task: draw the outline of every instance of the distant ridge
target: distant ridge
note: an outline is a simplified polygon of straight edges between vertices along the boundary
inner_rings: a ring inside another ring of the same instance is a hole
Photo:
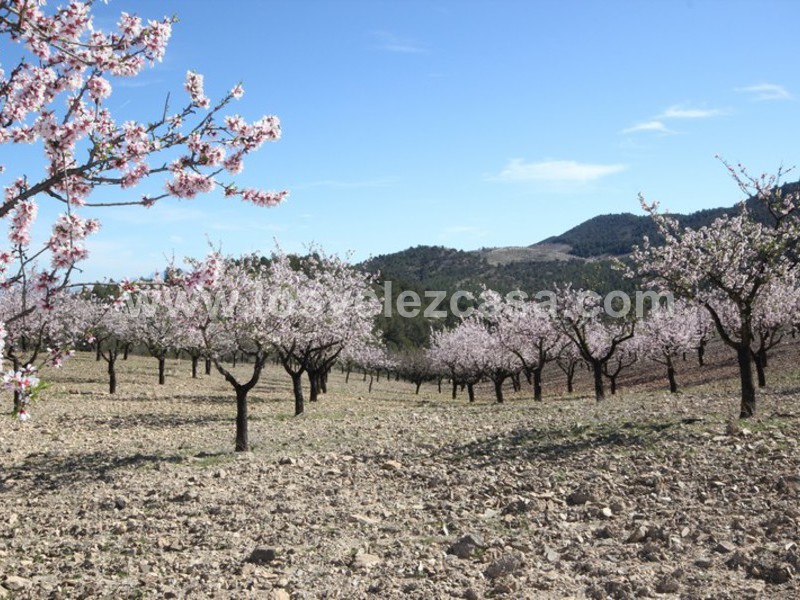
[[[372,258],[361,264],[366,270],[380,273],[383,278],[402,282],[407,286],[432,290],[454,291],[458,289],[477,290],[484,286],[503,291],[514,289],[533,290],[549,289],[556,284],[569,282],[576,286],[594,289],[599,292],[614,289],[631,289],[634,283],[624,280],[612,267],[612,258],[624,258],[646,236],[657,243],[660,237],[650,216],[622,213],[596,216],[561,234],[528,246],[485,248],[471,251],[457,250],[440,246],[418,246],[401,251]],[[682,224],[696,229],[710,224],[722,215],[738,213],[739,205],[671,215]],[[746,200],[747,208],[760,220],[767,222],[771,217],[761,202],[753,198]],[[787,192],[800,190],[799,182],[783,186]]]

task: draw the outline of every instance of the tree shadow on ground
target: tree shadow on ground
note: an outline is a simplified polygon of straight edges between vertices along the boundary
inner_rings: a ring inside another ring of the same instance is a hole
[[[96,482],[111,483],[117,479],[118,471],[138,468],[149,465],[153,466],[166,463],[178,464],[190,459],[179,455],[161,455],[137,453],[123,456],[102,451],[74,454],[63,457],[49,453],[37,453],[29,455],[20,465],[16,465],[8,470],[4,482],[0,484],[0,493],[13,491],[18,495],[22,486],[37,491],[56,491],[65,487]],[[9,480],[13,480],[13,486],[8,485]]]
[[[137,413],[124,416],[116,416],[95,418],[92,422],[94,429],[124,430],[136,428],[159,429],[166,430],[177,427],[200,427],[218,423],[231,423],[234,415],[179,415],[167,413],[149,412],[147,413]],[[66,416],[58,420],[62,423],[68,423],[76,419]]]
[[[555,460],[571,458],[596,448],[607,448],[646,449],[661,439],[673,439],[687,436],[681,420],[673,422],[637,423],[630,422],[621,424],[574,427],[561,429],[543,428],[524,428],[467,443],[447,446],[440,451],[442,457],[452,462],[468,461],[478,467],[493,466],[517,460]]]

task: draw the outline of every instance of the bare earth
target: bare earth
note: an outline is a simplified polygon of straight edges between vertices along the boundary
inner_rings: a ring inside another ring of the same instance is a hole
[[[580,395],[560,396],[563,385],[551,369],[544,402],[535,405],[526,391],[495,405],[487,388],[473,406],[426,385],[417,398],[410,383],[379,381],[370,395],[361,376],[331,375],[330,392],[295,419],[286,375],[274,365],[251,395],[251,453],[233,454],[233,392],[218,375],[191,380],[187,362],[171,361],[166,387],[155,385],[155,359],[135,358],[120,364],[120,394],[106,395],[103,365],[84,354],[48,377],[55,382],[27,424],[0,418],[0,598],[582,598],[799,598],[800,380],[795,347],[770,365],[770,387],[760,395],[760,417],[737,428],[725,424],[736,409],[736,382],[707,383],[709,373],[728,378],[732,371],[717,358],[716,368],[701,372],[684,362],[684,393],[669,397],[657,367],[630,376],[618,395],[599,404],[588,398],[585,378],[578,385]]]

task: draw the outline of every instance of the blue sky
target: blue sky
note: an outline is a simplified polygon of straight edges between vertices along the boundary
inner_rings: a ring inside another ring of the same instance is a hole
[[[800,5],[793,1],[590,1],[366,0],[138,1],[97,4],[97,26],[113,23],[121,10],[152,18],[176,13],[179,17],[165,61],[127,85],[117,85],[109,105],[121,119],[157,115],[168,92],[180,95],[186,69],[203,72],[208,96],[217,97],[241,80],[247,93],[234,109],[249,118],[275,113],[282,119],[283,139],[248,159],[242,183],[292,193],[280,208],[262,209],[213,195],[190,201],[169,200],[154,208],[96,211],[104,226],[89,245],[93,252],[80,278],[145,274],[163,266],[168,256],[204,255],[210,241],[232,254],[273,248],[275,238],[286,251],[301,251],[309,242],[358,260],[420,244],[436,244],[464,249],[533,243],[562,232],[597,214],[639,211],[637,195],[640,191],[673,213],[733,204],[742,196],[714,155],[747,165],[755,173],[795,164],[800,123],[796,40],[788,27],[800,17]],[[19,148],[0,147],[0,164]],[[120,197],[118,192],[96,192],[95,200]]]

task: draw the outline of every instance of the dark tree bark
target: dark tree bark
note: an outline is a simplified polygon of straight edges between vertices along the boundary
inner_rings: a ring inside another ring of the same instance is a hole
[[[307,374],[309,382],[309,401],[314,402],[318,402],[319,386],[319,377],[318,373],[309,370]]]
[[[756,412],[756,393],[753,379],[751,353],[749,345],[741,344],[737,349],[737,357],[740,374],[741,391],[740,418],[743,419],[749,418],[754,416]]]
[[[304,398],[302,384],[302,376],[303,372],[301,371],[295,373],[291,373],[295,408],[295,417],[304,413]]]
[[[195,379],[198,377],[198,370],[199,356],[195,355],[192,355],[191,358],[192,378]]]
[[[117,377],[115,367],[117,356],[117,350],[110,350],[109,354],[106,358],[107,366],[107,371],[109,378],[109,394],[116,394],[117,384]]]
[[[757,381],[758,387],[762,388],[766,387],[766,380],[765,369],[767,362],[766,356],[766,351],[760,350],[753,354],[753,363],[756,369]]]
[[[205,361],[205,375],[211,375],[212,360],[210,358],[206,358]]]
[[[157,356],[158,364],[158,381],[159,385],[165,385],[165,365],[166,357],[164,353]]]
[[[474,402],[475,400],[474,386],[471,382],[466,384],[468,394],[469,402]]]
[[[670,393],[677,393],[678,387],[676,380],[675,374],[675,370],[674,366],[670,357],[667,357],[667,373],[669,384]]]
[[[232,373],[220,361],[215,358],[213,362],[216,368],[231,385],[234,389],[236,398],[236,427],[235,452],[244,452],[249,451],[248,426],[248,393],[257,383],[260,377],[264,365],[268,357],[263,353],[259,352],[255,356],[252,375],[250,379],[245,383],[240,383]]]
[[[542,401],[542,371],[544,367],[540,366],[532,369],[533,383],[534,400],[540,402]]]
[[[589,366],[593,374],[595,397],[596,401],[599,402],[605,399],[605,391],[604,387],[602,363],[598,361],[593,361]]]
[[[503,379],[499,378],[494,380],[494,384],[496,399],[497,403],[504,403],[503,388]]]
[[[237,410],[236,419],[236,427],[235,452],[245,452],[249,450],[248,427],[248,409],[247,396],[249,389],[244,386],[239,386],[235,389]]]

